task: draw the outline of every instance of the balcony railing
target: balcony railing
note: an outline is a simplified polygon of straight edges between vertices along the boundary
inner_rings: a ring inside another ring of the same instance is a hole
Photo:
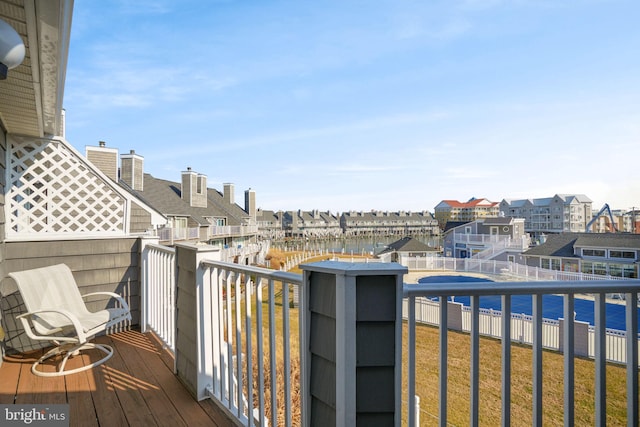
[[[141,318],[142,332],[152,330],[163,343],[166,348],[175,355],[175,249],[161,245],[147,244],[143,252],[143,265],[142,272],[143,276],[141,294]]]
[[[258,233],[258,225],[249,225],[227,226],[218,226],[212,225],[208,227],[208,237],[229,236],[244,236]]]
[[[485,244],[492,243],[494,244],[504,240],[509,240],[511,236],[503,235],[472,234],[470,233],[454,233],[453,239],[454,243],[458,243]]]
[[[543,337],[542,296],[550,294],[564,294],[564,318],[566,322],[562,338],[564,345],[564,409],[565,425],[574,425],[574,303],[576,293],[589,293],[595,296],[595,425],[606,425],[606,336],[605,313],[607,293],[622,292],[627,293],[626,322],[626,337],[638,337],[637,295],[640,288],[640,281],[634,280],[620,281],[580,282],[537,282],[533,284],[514,282],[461,283],[420,285],[405,285],[404,294],[408,299],[408,342],[409,355],[408,394],[409,407],[415,407],[416,349],[416,297],[439,297],[440,301],[439,400],[439,425],[447,425],[447,358],[448,310],[447,297],[452,296],[471,296],[471,310],[470,425],[478,425],[479,404],[480,310],[480,297],[486,295],[501,295],[503,312],[511,313],[511,297],[515,295],[533,295],[533,345],[533,372],[532,385],[533,425],[542,425],[543,365],[542,361]],[[511,334],[512,323],[510,316],[502,316],[502,337],[502,425],[511,425]],[[638,340],[627,340],[626,347],[627,386],[627,425],[638,425]],[[415,425],[414,413],[409,411],[409,425]]]
[[[176,372],[199,400],[209,397],[225,407],[244,425],[308,425],[315,425],[323,404],[318,402],[323,396],[336,405],[332,412],[336,425],[350,425],[359,416],[362,403],[358,394],[371,387],[356,387],[362,373],[355,355],[371,364],[379,350],[392,365],[393,381],[386,383],[396,403],[383,402],[380,406],[392,411],[393,415],[379,414],[399,426],[404,416],[411,427],[417,424],[416,367],[416,303],[423,298],[439,298],[436,323],[439,328],[439,425],[447,425],[447,375],[449,315],[448,297],[470,296],[471,307],[464,316],[470,339],[470,425],[478,425],[480,401],[480,335],[488,329],[502,341],[501,375],[501,414],[503,426],[511,423],[512,343],[519,342],[514,336],[530,336],[533,363],[531,395],[533,425],[542,425],[543,348],[554,348],[560,342],[564,356],[564,414],[566,426],[574,423],[575,390],[576,324],[573,313],[576,294],[593,294],[595,299],[595,324],[591,329],[594,364],[595,425],[606,423],[607,361],[612,357],[607,355],[606,293],[626,294],[626,329],[617,339],[624,339],[624,362],[626,369],[627,425],[638,425],[638,340],[624,337],[638,337],[637,297],[640,287],[638,280],[457,283],[418,285],[408,285],[388,278],[406,269],[397,264],[324,262],[307,265],[301,275],[217,261],[219,250],[205,252],[194,246],[178,245],[174,254],[153,245],[147,245],[146,265],[143,319],[141,323],[168,337],[164,340],[170,348],[175,342]],[[489,320],[479,307],[480,296],[501,295],[503,313],[511,312],[512,296],[533,295],[533,315],[525,319],[492,315]],[[564,326],[561,331],[542,317],[542,296],[550,294],[564,294]],[[291,309],[294,287],[302,290],[298,318]],[[402,310],[403,298],[407,317],[408,341],[402,345]],[[389,285],[397,289],[376,301],[375,292]],[[405,348],[408,368],[402,368],[401,348]],[[403,371],[408,385],[403,393],[401,387]],[[381,313],[387,318],[381,323],[374,319]],[[181,267],[175,270],[160,264],[175,264]],[[324,312],[334,314],[335,320],[317,313]],[[380,335],[369,335],[375,330],[386,331]],[[392,328],[384,326],[395,317]],[[352,277],[363,274],[363,282]],[[364,303],[356,302],[365,295]],[[177,300],[176,310],[170,305]]]
[[[551,280],[566,281],[616,280],[623,280],[623,277],[546,269],[530,266],[509,261],[487,260],[468,258],[458,258],[433,256],[419,257],[409,257],[401,256],[399,262],[411,270],[452,271],[498,275],[509,277],[513,280],[538,281],[547,281]]]

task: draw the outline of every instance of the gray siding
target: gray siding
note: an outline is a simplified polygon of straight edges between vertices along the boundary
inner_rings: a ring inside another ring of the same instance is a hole
[[[152,227],[151,220],[151,214],[136,203],[131,203],[130,228],[130,233],[141,233],[146,231]]]
[[[395,360],[396,276],[358,276],[356,280],[356,422],[358,426],[393,425],[395,405]]]
[[[395,346],[396,320],[396,276],[356,276],[356,331],[355,343],[356,359],[355,363],[356,401],[356,424],[360,426],[393,425],[395,413],[395,364],[396,350]],[[310,383],[311,407],[311,425],[334,425],[336,420],[336,275],[312,271],[309,282],[309,306],[310,324],[309,349],[311,357]]]
[[[63,263],[69,266],[72,271],[81,294],[102,291],[114,292],[123,296],[130,305],[133,325],[139,324],[140,314],[140,247],[139,240],[135,238],[28,242],[5,242],[6,257],[1,264],[3,281],[0,290],[3,297],[0,301],[3,323],[7,337],[6,346],[8,350],[24,351],[29,349],[41,347],[40,343],[33,343],[25,334],[21,327],[16,324],[15,316],[24,312],[24,306],[12,280],[6,277],[9,272],[18,271]],[[92,311],[103,309],[114,302],[108,298],[96,297],[88,301],[88,308]]]
[[[317,272],[313,272],[310,279],[309,288],[310,334],[309,343],[313,369],[311,371],[310,385],[311,403],[311,425],[334,425],[336,418],[336,319],[336,276],[331,274]]]
[[[87,159],[97,167],[101,171],[114,181],[117,181],[118,173],[117,168],[118,158],[118,154],[116,150],[111,150],[107,151],[103,149],[92,147],[87,147]]]

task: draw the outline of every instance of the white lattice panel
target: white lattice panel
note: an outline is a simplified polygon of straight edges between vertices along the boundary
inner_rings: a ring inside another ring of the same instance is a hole
[[[63,233],[84,234],[120,234],[125,232],[126,216],[126,200],[111,187],[102,177],[97,174],[71,149],[61,142],[44,140],[30,140],[10,143],[8,157],[8,175],[10,186],[7,202],[9,206],[7,214],[7,236],[37,233],[59,234]]]

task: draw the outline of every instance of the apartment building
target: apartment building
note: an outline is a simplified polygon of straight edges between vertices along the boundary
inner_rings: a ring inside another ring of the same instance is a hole
[[[374,210],[369,212],[361,212],[352,211],[343,213],[340,217],[340,224],[345,236],[393,235],[432,235],[436,236],[440,234],[440,230],[437,222],[432,214],[426,211],[415,212],[405,211],[391,212]]]
[[[434,216],[440,228],[443,229],[448,221],[461,222],[470,222],[482,218],[499,216],[499,203],[490,201],[484,198],[473,198],[466,202],[462,202],[455,200],[442,200],[434,209]]]
[[[282,225],[285,232],[285,237],[303,237],[335,237],[343,235],[340,226],[340,221],[337,215],[327,211],[321,211],[317,210],[307,211],[299,210],[297,211],[290,211],[284,212]]]
[[[256,223],[258,227],[258,233],[261,238],[272,239],[279,239],[284,237],[283,221],[284,213],[282,210],[277,212],[270,210],[266,210],[259,208],[256,211]]]
[[[557,194],[551,197],[532,199],[520,199],[516,200],[504,199],[499,205],[499,215],[521,218],[525,219],[525,231],[531,234],[535,239],[544,234],[568,232],[585,232],[588,224],[592,217],[592,200],[582,194]]]

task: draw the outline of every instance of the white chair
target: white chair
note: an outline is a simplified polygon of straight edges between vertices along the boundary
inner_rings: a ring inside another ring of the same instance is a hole
[[[31,370],[37,376],[58,376],[80,372],[95,367],[108,360],[113,354],[113,348],[107,345],[87,342],[96,335],[119,323],[131,320],[128,304],[120,295],[110,292],[95,292],[81,296],[71,270],[64,264],[57,265],[18,272],[9,273],[16,283],[28,312],[17,317],[21,321],[27,335],[34,340],[44,340],[52,342],[56,346],[34,363]],[[86,349],[96,349],[105,353],[104,357],[98,361],[75,369],[65,370],[67,359]],[[95,312],[88,311],[83,298],[96,295],[107,295],[116,299],[120,307],[106,309]],[[63,354],[63,358],[56,372],[46,372],[36,369],[44,360]]]

